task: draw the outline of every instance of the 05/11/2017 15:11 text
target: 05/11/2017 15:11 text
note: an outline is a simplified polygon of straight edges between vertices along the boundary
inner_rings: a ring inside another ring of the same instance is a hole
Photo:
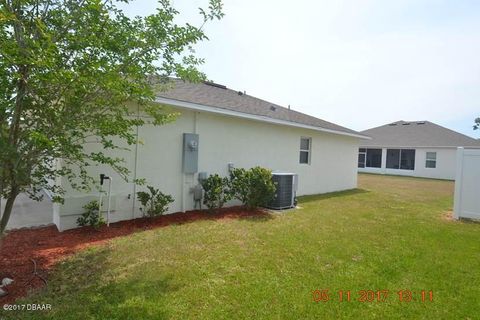
[[[371,302],[385,302],[393,297],[400,302],[412,302],[416,301],[421,302],[433,302],[433,290],[424,290],[414,291],[405,289],[396,291],[384,290],[361,290],[357,291],[345,290],[339,290],[335,292],[332,292],[328,289],[317,289],[312,292],[313,302],[326,302],[330,301],[345,302],[350,302],[355,301],[364,303]]]

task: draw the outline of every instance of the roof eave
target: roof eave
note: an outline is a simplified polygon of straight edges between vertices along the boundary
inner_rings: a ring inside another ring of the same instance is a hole
[[[273,118],[265,116],[256,115],[215,107],[179,100],[157,96],[154,102],[197,111],[201,111],[225,115],[241,118],[275,124],[295,127],[313,130],[323,132],[346,136],[369,140],[371,140],[370,137],[362,135],[319,127],[288,121]]]

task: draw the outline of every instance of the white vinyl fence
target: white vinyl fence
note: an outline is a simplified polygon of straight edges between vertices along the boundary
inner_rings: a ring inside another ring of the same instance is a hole
[[[480,219],[480,150],[476,149],[470,149],[458,148],[457,153],[456,177],[455,184],[454,209],[454,215],[455,219],[462,218]]]

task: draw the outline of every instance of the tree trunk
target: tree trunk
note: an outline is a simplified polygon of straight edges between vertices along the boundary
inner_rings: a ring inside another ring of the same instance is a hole
[[[18,194],[17,192],[11,192],[8,198],[7,199],[0,222],[0,237],[2,236],[5,230],[11,214],[13,207],[13,205]]]

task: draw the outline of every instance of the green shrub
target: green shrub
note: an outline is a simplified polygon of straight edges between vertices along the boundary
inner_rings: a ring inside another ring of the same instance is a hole
[[[90,202],[84,206],[83,207],[86,211],[77,220],[77,224],[80,226],[91,226],[96,229],[100,228],[100,227],[106,223],[105,220],[99,211],[99,205],[98,201],[95,200]]]
[[[216,174],[208,176],[208,178],[202,181],[202,186],[204,190],[204,194],[203,203],[211,210],[222,208],[224,204],[228,201],[232,199],[232,197],[229,186],[229,179],[225,177],[223,178]]]
[[[162,214],[168,210],[168,205],[174,201],[173,197],[169,195],[163,194],[160,190],[155,188],[151,186],[147,186],[149,192],[145,192],[143,191],[137,192],[138,199],[143,206],[142,211],[144,216],[146,215],[152,217]]]
[[[272,179],[272,174],[270,170],[258,166],[247,170],[240,168],[236,168],[231,171],[230,178],[231,192],[234,197],[242,202],[247,207],[250,209],[254,209],[258,207],[267,205],[274,197],[276,189],[275,185]]]
[[[245,205],[248,201],[249,196],[250,194],[250,190],[249,175],[247,175],[247,170],[243,168],[234,168],[230,173],[230,180],[231,192],[233,197],[241,201]]]

